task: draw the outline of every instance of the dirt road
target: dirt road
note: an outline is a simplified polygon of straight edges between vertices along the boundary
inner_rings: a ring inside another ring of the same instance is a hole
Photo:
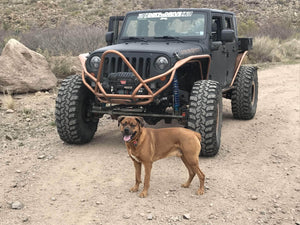
[[[149,196],[144,199],[139,198],[137,193],[131,193],[127,190],[134,184],[134,169],[118,130],[117,123],[106,118],[101,119],[96,135],[91,143],[81,146],[66,145],[58,137],[54,123],[54,109],[55,93],[40,93],[15,96],[15,110],[12,112],[1,107],[0,115],[0,225],[18,224],[47,225],[79,225],[158,224],[238,224],[282,224],[287,225],[300,224],[300,65],[282,65],[259,71],[259,96],[258,109],[255,119],[248,121],[233,120],[229,101],[224,99],[222,138],[222,145],[218,155],[211,158],[200,158],[200,167],[206,175],[206,193],[202,196],[195,196],[199,181],[195,178],[190,188],[186,189],[179,187],[187,178],[188,172],[179,158],[170,158],[157,161],[153,166]],[[168,126],[161,123],[154,127]]]

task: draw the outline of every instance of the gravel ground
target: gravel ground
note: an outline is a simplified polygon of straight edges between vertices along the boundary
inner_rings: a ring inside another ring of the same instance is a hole
[[[78,146],[64,144],[57,135],[54,121],[55,93],[43,92],[14,96],[15,110],[8,110],[4,108],[5,96],[0,96],[0,100],[3,104],[0,111],[0,225],[18,224],[49,225],[126,224],[218,224],[282,224],[287,225],[300,224],[300,64],[293,65],[281,65],[259,71],[259,96],[258,109],[255,119],[248,121],[233,120],[229,101],[224,99],[222,138],[222,145],[218,155],[211,158],[200,158],[200,167],[207,177],[205,185],[207,191],[201,196],[195,195],[199,182],[196,178],[189,189],[179,187],[188,177],[186,169],[179,158],[167,158],[154,163],[148,197],[144,199],[139,198],[137,193],[131,193],[127,190],[134,184],[134,167],[128,155],[116,123],[106,117],[101,119],[95,137],[89,144]],[[159,122],[156,128],[169,126]],[[171,126],[180,126],[174,122]]]

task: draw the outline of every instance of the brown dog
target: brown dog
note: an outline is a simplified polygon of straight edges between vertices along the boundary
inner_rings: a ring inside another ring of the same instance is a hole
[[[150,175],[153,162],[160,159],[170,156],[176,156],[180,157],[187,168],[188,169],[189,177],[186,183],[182,184],[182,187],[188,188],[196,173],[200,182],[200,186],[197,192],[198,196],[204,193],[204,184],[205,176],[200,169],[198,165],[199,161],[198,159],[201,148],[200,142],[201,138],[200,134],[184,128],[168,128],[158,129],[144,128],[144,120],[140,117],[128,117],[120,116],[118,119],[118,124],[123,135],[123,139],[125,142],[129,155],[134,163],[136,179],[136,184],[129,190],[132,192],[137,192],[139,188],[139,184],[141,183],[141,165],[143,164],[145,168],[144,188],[139,197],[146,197],[147,195],[150,184]]]

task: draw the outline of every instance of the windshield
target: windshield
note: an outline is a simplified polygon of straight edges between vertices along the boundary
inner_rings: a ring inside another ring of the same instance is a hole
[[[188,37],[203,37],[205,34],[205,14],[199,12],[189,11],[171,11],[167,12],[146,12],[128,15],[123,26],[122,32],[120,36],[121,39],[131,39],[136,40],[140,38],[156,38],[177,37],[181,38]]]

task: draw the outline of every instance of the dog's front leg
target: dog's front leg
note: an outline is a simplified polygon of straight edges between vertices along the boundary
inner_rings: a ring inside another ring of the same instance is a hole
[[[141,183],[141,163],[137,162],[138,161],[133,160],[135,169],[135,173],[136,181],[135,185],[130,189],[130,192],[137,192],[139,188],[139,184]]]
[[[145,162],[147,163],[143,163],[143,164],[145,168],[145,173],[144,184],[144,188],[142,192],[140,193],[139,197],[143,198],[147,196],[148,191],[150,184],[150,177],[152,166],[152,162]]]

